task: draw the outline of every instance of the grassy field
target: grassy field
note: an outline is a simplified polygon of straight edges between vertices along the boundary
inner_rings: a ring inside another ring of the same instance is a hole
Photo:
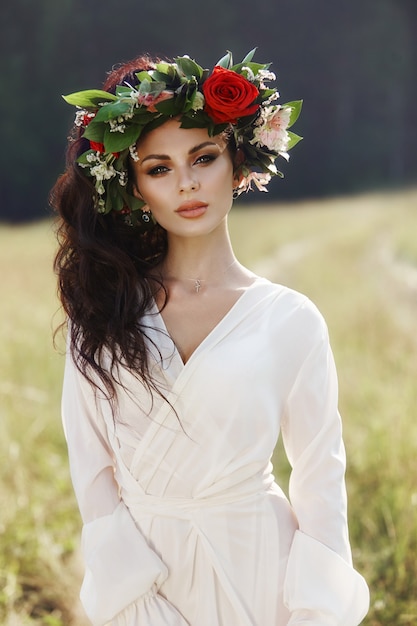
[[[348,453],[348,478],[350,527],[356,565],[369,581],[372,595],[371,609],[364,626],[411,626],[417,624],[417,458],[417,336],[415,323],[417,308],[417,191],[410,192],[364,196],[288,205],[244,208],[231,214],[231,231],[239,259],[256,271],[305,293],[317,304],[327,319],[340,378],[340,404]],[[78,559],[79,517],[70,485],[59,413],[63,361],[61,354],[52,347],[52,329],[60,320],[51,265],[55,244],[51,223],[47,222],[23,227],[0,226],[0,268],[2,279],[2,295],[0,309],[0,483],[0,623],[6,625],[84,626],[77,600],[80,572]],[[279,448],[276,455],[276,471],[284,476],[289,472]]]

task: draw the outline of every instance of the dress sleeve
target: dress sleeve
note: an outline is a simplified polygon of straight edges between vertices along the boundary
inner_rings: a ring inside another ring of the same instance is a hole
[[[110,625],[115,626],[161,626],[168,623],[174,626],[186,626],[186,622],[174,607],[157,592],[169,574],[165,564],[150,547],[136,525],[127,508],[120,499],[118,487],[114,477],[114,461],[108,442],[106,425],[97,407],[93,388],[77,369],[69,353],[66,359],[62,401],[63,424],[68,447],[71,476],[84,525],[82,533],[82,550],[85,563],[85,574],[81,589],[80,597],[87,615],[94,626]]]
[[[292,470],[289,487],[289,496],[300,526],[295,534],[289,557],[284,588],[284,599],[291,615],[288,626],[358,626],[366,614],[369,606],[369,593],[366,583],[360,574],[353,568],[347,527],[347,501],[345,483],[345,471],[346,463],[340,416],[338,410],[338,387],[336,370],[328,338],[327,326],[317,311],[315,315],[314,329],[306,340],[311,346],[299,372],[288,399],[282,430],[283,441]]]

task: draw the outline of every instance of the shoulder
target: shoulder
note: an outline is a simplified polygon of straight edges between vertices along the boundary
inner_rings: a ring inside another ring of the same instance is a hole
[[[264,293],[264,302],[263,313],[270,322],[271,330],[275,328],[294,337],[299,341],[309,344],[328,339],[328,331],[326,322],[321,312],[315,303],[307,296],[295,290],[281,284],[275,283],[260,277],[257,282],[259,291]]]
[[[294,315],[306,322],[321,325],[325,324],[324,318],[322,314],[315,303],[307,296],[298,291],[278,283],[274,283],[264,278],[257,278],[257,284],[268,298],[268,307],[281,313],[287,312],[288,315]]]

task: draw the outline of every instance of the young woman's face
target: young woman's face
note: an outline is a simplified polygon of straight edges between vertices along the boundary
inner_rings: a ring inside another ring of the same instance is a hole
[[[156,220],[169,233],[179,236],[195,236],[208,234],[224,223],[231,207],[234,180],[232,157],[225,141],[221,136],[210,137],[206,129],[181,129],[178,121],[173,120],[150,132],[138,143],[137,150],[139,161],[133,162],[134,182],[134,194],[143,199]]]

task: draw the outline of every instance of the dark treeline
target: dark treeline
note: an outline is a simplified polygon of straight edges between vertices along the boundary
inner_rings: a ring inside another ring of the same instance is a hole
[[[302,198],[409,184],[417,181],[417,79],[417,0],[272,0],[268,2],[239,0],[200,2],[196,0],[120,0],[113,2],[100,0],[5,0],[0,8],[2,74],[0,83],[1,165],[0,220],[21,221],[48,215],[47,195],[53,181],[64,168],[65,137],[73,119],[73,110],[60,98],[60,94],[101,85],[107,71],[115,62],[127,59],[145,51],[165,57],[187,53],[209,68],[230,48],[238,61],[250,49],[257,46],[259,61],[272,60],[283,102],[303,97],[304,110],[295,130],[306,139],[292,151],[290,168],[283,164],[285,180],[272,182],[269,196],[252,195],[251,199]]]

